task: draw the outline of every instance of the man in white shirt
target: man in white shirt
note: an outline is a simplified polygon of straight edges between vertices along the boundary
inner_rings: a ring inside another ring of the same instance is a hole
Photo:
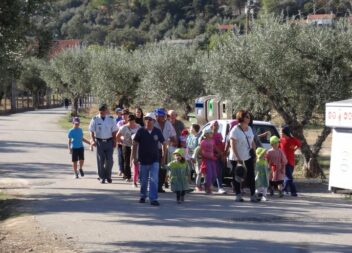
[[[89,125],[89,128],[91,139],[90,141],[92,145],[97,147],[97,160],[98,172],[99,180],[103,183],[107,182],[112,183],[111,175],[112,171],[113,161],[113,151],[116,146],[116,142],[115,138],[117,130],[116,123],[113,117],[108,114],[107,104],[101,104],[99,107],[99,114],[93,117]]]
[[[155,109],[156,121],[154,125],[155,127],[160,129],[164,137],[165,141],[168,146],[168,149],[173,148],[177,148],[177,137],[176,132],[170,121],[166,121],[166,113],[165,109],[161,108]],[[158,192],[162,193],[166,191],[161,187],[165,184],[166,187],[168,187],[168,184],[166,180],[166,176],[167,172],[164,168],[160,167],[159,172],[159,179]],[[159,153],[161,153],[161,148],[162,148],[161,144],[159,144]]]

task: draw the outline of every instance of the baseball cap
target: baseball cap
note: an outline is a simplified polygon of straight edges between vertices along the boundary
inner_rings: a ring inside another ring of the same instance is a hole
[[[155,114],[152,112],[147,113],[144,117],[144,119],[148,119],[149,118],[155,120],[156,120]]]
[[[79,125],[80,121],[79,117],[74,117],[72,121],[74,124],[78,123]]]
[[[116,113],[121,112],[122,112],[122,109],[119,107],[118,106],[115,110]]]
[[[280,141],[278,137],[276,136],[272,136],[270,139],[270,144],[278,144]]]
[[[165,116],[166,114],[166,112],[164,108],[157,108],[155,111],[155,115],[158,116]]]
[[[107,105],[105,103],[101,103],[99,106],[99,111],[105,111],[107,109]]]

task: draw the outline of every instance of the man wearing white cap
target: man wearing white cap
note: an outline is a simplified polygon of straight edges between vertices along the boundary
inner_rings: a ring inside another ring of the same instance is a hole
[[[165,163],[166,145],[165,140],[162,133],[160,129],[153,127],[156,119],[154,113],[149,113],[144,116],[144,120],[145,126],[139,129],[136,134],[133,140],[132,155],[132,162],[135,163],[140,162],[140,178],[141,182],[140,197],[140,203],[145,203],[147,195],[148,182],[148,178],[150,178],[149,182],[149,194],[150,204],[155,206],[159,206],[158,197],[158,188],[159,166],[159,160],[163,164]],[[159,143],[162,144],[162,149],[161,160],[159,155],[159,149],[158,147]],[[138,162],[137,159],[137,149],[138,151]]]

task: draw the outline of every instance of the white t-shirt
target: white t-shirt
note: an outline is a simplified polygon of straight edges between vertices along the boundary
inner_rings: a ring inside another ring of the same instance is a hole
[[[132,145],[132,141],[133,137],[141,126],[138,124],[137,123],[135,128],[131,128],[127,125],[123,125],[119,130],[119,132],[123,137],[123,143],[121,143],[125,146],[131,147]]]
[[[176,132],[170,121],[165,121],[164,126],[164,127],[162,130],[158,122],[154,122],[156,123],[153,125],[161,130],[164,137],[166,143],[168,144],[171,137],[176,137]],[[159,148],[160,150],[162,146],[159,142]]]
[[[240,157],[240,159],[237,158],[233,151],[232,147],[231,145],[229,159],[234,161],[241,160],[245,161],[251,158],[250,157],[249,151],[252,146],[254,135],[252,129],[248,126],[247,130],[243,132],[239,126],[240,125],[236,125],[231,131],[229,135],[231,140],[232,139],[236,140],[236,142],[237,152]],[[248,139],[248,143],[246,137],[246,135]],[[248,144],[249,141],[249,146]]]

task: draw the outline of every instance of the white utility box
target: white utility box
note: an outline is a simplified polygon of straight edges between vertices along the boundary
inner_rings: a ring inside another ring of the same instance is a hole
[[[325,117],[327,126],[332,128],[332,135],[331,158],[330,165],[329,186],[329,190],[335,190],[336,188],[352,190],[352,98],[347,100],[339,101],[326,104],[326,112]]]

